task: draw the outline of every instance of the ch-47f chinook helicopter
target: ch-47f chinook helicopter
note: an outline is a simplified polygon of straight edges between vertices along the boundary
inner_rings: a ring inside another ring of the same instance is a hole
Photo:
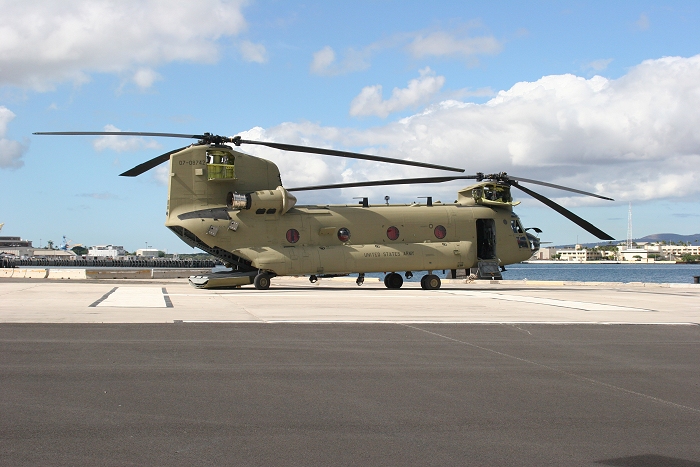
[[[386,288],[397,289],[403,285],[402,271],[407,279],[417,271],[428,271],[421,281],[422,289],[439,289],[441,280],[433,271],[478,268],[480,277],[501,276],[499,267],[527,260],[539,247],[539,237],[525,230],[513,209],[512,187],[518,188],[553,209],[602,240],[613,240],[611,236],[549,199],[523,186],[525,182],[610,200],[606,197],[572,188],[500,173],[385,180],[289,188],[283,187],[278,167],[273,162],[235,150],[242,144],[261,145],[286,151],[310,153],[460,172],[465,169],[342,151],[218,136],[207,133],[199,135],[135,132],[45,132],[40,135],[101,135],[197,138],[197,143],[170,151],[130,169],[120,175],[134,177],[169,160],[170,166],[166,226],[187,244],[219,257],[232,272],[189,278],[192,285],[202,288],[225,287],[253,284],[258,289],[268,289],[273,276],[306,275],[313,282],[320,278],[358,273],[357,284],[362,285],[365,273],[384,272]],[[443,182],[473,179],[476,183],[459,190],[455,203],[439,203],[427,198],[425,203],[371,205],[366,197],[359,204],[299,206],[291,192],[322,189]]]

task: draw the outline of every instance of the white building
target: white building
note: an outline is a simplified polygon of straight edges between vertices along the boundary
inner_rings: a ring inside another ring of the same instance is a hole
[[[661,254],[665,256],[671,256],[679,258],[684,255],[690,254],[691,255],[700,255],[700,246],[696,245],[691,246],[681,245],[659,245],[661,249]]]
[[[619,254],[621,261],[640,261],[647,262],[649,250],[642,248],[636,248],[626,249],[620,249]]]
[[[145,249],[140,249],[136,250],[136,256],[145,257],[158,257],[159,253],[159,250],[150,248],[143,248]]]
[[[89,247],[87,257],[107,258],[105,257],[116,258],[127,254],[123,246],[107,245],[98,245]]]
[[[576,245],[574,249],[566,249],[556,250],[556,255],[559,255],[559,259],[563,261],[579,262],[590,261],[598,261],[603,259],[602,251],[584,248],[580,245]]]
[[[553,260],[556,253],[556,248],[552,247],[548,247],[544,248],[540,248],[531,258],[531,260]]]

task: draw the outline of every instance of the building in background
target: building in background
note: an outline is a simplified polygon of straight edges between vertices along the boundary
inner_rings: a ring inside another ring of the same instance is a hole
[[[111,258],[115,259],[121,257],[125,257],[127,253],[123,246],[109,245],[96,245],[88,248],[88,252],[87,257],[100,258]]]
[[[143,257],[150,257],[148,258],[158,257],[160,252],[159,250],[150,248],[143,248],[145,249],[140,249],[136,250],[136,256]]]
[[[574,249],[569,248],[556,250],[556,256],[558,256],[561,261],[579,262],[592,261],[600,261],[604,259],[601,251],[597,249],[592,249],[586,248],[581,245],[575,245]]]
[[[34,248],[31,241],[27,240],[23,240],[19,237],[7,236],[2,236],[0,239],[0,253],[22,257],[33,256],[34,252]]]
[[[0,253],[7,255],[12,255],[21,259],[36,258],[48,258],[75,259],[76,255],[73,251],[48,248],[37,248],[32,245],[32,241],[27,240],[23,240],[19,237],[4,236],[0,238]]]

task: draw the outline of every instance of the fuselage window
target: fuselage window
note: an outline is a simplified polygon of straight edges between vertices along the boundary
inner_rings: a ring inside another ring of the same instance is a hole
[[[286,234],[286,238],[289,243],[297,243],[300,238],[300,236],[299,232],[295,229],[289,229]]]
[[[391,240],[396,240],[400,237],[399,236],[400,233],[398,228],[394,226],[392,226],[387,229],[387,237]]]
[[[512,219],[511,222],[511,227],[514,233],[517,234],[523,234],[524,232],[521,225],[520,224],[517,219]]]
[[[347,242],[350,238],[350,233],[349,229],[345,228],[340,228],[337,233],[338,239],[342,242]]]
[[[447,232],[445,227],[441,225],[439,225],[435,227],[434,232],[435,237],[439,239],[444,239],[446,235]]]

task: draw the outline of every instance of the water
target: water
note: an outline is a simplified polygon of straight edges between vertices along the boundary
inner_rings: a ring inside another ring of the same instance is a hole
[[[635,282],[658,283],[693,283],[693,276],[700,276],[700,264],[583,264],[579,263],[559,264],[545,263],[547,264],[527,263],[529,264],[515,264],[506,266],[507,271],[502,273],[504,280],[534,280],[600,282]]]

